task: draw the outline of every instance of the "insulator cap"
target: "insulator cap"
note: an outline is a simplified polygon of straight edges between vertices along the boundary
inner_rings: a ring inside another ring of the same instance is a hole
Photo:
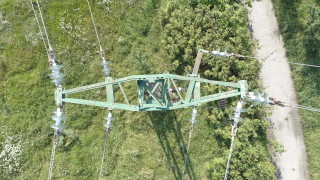
[[[54,71],[55,70],[60,70],[65,66],[61,65],[55,64],[51,66],[47,69]]]
[[[105,76],[109,76],[112,69],[112,68],[109,67],[110,62],[108,61],[103,60],[102,64],[103,68],[102,72],[104,72]]]
[[[262,107],[266,107],[269,103],[269,98],[268,94],[263,92],[259,92],[255,90],[254,91],[249,93],[249,97],[248,100],[252,102],[252,106],[257,106],[258,104],[262,104]]]
[[[240,117],[232,116],[230,116],[230,119],[233,119],[235,124],[239,124],[237,123],[244,120],[244,119]]]
[[[53,124],[49,126],[57,131],[58,130],[64,130],[65,129],[65,125],[61,125],[63,124],[59,125]]]
[[[230,119],[233,119],[234,123],[237,124],[241,121],[245,120],[242,118],[241,119],[241,114],[242,112],[246,112],[247,111],[246,109],[242,109],[243,104],[244,103],[240,101],[236,104],[238,105],[232,109],[235,111],[234,116],[230,116]]]
[[[247,112],[247,109],[238,109],[237,107],[233,107],[232,109],[237,112],[242,112],[240,113],[244,112]]]
[[[53,116],[52,114],[51,119],[55,121],[55,124],[52,124],[50,127],[56,130],[63,130],[65,127],[66,126],[62,124],[62,121],[66,120],[66,117],[61,110],[62,109],[58,107],[56,111],[53,111]]]
[[[59,116],[57,115],[52,115],[51,118],[52,120],[57,121],[61,121],[66,120],[66,116],[64,115]]]
[[[109,128],[113,127],[112,122],[112,121],[116,119],[113,117],[112,118],[112,114],[110,111],[109,114],[104,118],[108,121],[103,125],[108,128]]]
[[[116,118],[114,117],[105,117],[105,120],[110,121],[116,120]]]
[[[63,76],[64,78],[65,76],[65,75],[61,73],[60,74],[60,70],[64,67],[63,65],[53,64],[53,65],[49,67],[49,71],[50,70],[53,72],[50,74],[50,78],[53,80],[51,82],[55,83],[56,86],[59,86],[61,84]]]
[[[188,120],[193,124],[197,122],[197,121],[196,117],[200,115],[197,113],[197,109],[194,107],[192,112],[191,115],[192,115],[191,119]]]
[[[220,52],[220,49],[216,50],[218,51],[212,51],[211,54],[217,56],[228,57],[229,56],[226,50],[224,52]]]

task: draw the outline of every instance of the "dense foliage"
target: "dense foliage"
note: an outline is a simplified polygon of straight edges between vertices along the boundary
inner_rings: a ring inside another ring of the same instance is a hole
[[[193,49],[215,49],[222,47],[236,53],[240,52],[246,54],[251,53],[253,45],[246,27],[247,23],[247,13],[245,8],[242,4],[228,2],[230,3],[219,7],[215,6],[199,5],[195,8],[177,7],[170,13],[164,19],[166,23],[164,31],[165,37],[163,41],[169,59],[176,67],[175,72],[183,72],[186,74],[191,72],[195,57],[197,52]],[[239,138],[242,143],[238,143],[234,157],[238,157],[233,160],[232,169],[230,173],[231,177],[238,179],[245,179],[249,178],[258,179],[262,177],[268,179],[273,177],[274,168],[270,163],[266,152],[264,156],[256,156],[266,150],[264,147],[265,132],[268,126],[264,121],[256,119],[251,122],[246,122],[241,128]],[[228,60],[224,58],[214,58],[204,63],[200,71],[202,71],[201,75],[209,79],[234,82],[241,79],[248,79],[250,88],[257,88],[258,68],[253,68],[258,66],[256,61],[233,60]],[[212,132],[213,137],[222,143],[220,146],[229,147],[229,135],[228,128],[223,122],[228,115],[219,110],[214,110],[208,113],[208,118],[214,120],[207,123],[216,130]],[[213,160],[205,163],[208,170],[208,177],[215,179],[223,175],[225,165],[224,156],[220,156],[220,151]],[[216,92],[220,88],[204,87],[205,91]],[[252,112],[250,118],[257,118],[262,116]],[[249,160],[245,166],[242,165],[245,160]],[[254,147],[253,149],[243,147]],[[246,127],[246,123],[251,124]],[[265,169],[259,168],[265,166]]]
[[[273,0],[281,32],[284,38],[285,45],[287,50],[287,55],[290,61],[302,63],[320,65],[320,50],[319,52],[320,45],[320,2],[316,0],[306,1]],[[318,108],[320,107],[320,90],[319,92],[320,84],[320,72],[318,68],[305,67],[299,66],[291,66],[293,77],[298,98],[298,103],[307,106]],[[309,171],[311,178],[316,179],[320,176],[320,158],[319,154],[320,148],[320,143],[318,140],[320,133],[320,123],[318,119],[319,114],[301,110],[300,113],[302,117],[302,121],[304,132],[305,140],[308,156]]]
[[[169,72],[185,75],[190,73],[198,49],[226,49],[232,52],[251,55],[254,45],[247,28],[247,9],[241,2],[229,0],[209,1],[184,1],[148,0],[104,1],[92,0],[93,10],[104,47],[113,67],[112,76],[116,78],[136,74],[161,73],[167,65],[174,63]],[[0,77],[0,123],[13,135],[19,135],[23,142],[23,149],[19,157],[19,170],[7,173],[3,179],[43,179],[47,178],[53,129],[49,128],[51,111],[55,108],[52,96],[53,86],[49,81],[46,56],[29,1],[15,1],[5,0],[0,2]],[[136,112],[114,111],[114,115],[117,119],[111,133],[108,149],[104,176],[110,179],[181,179],[181,172],[183,165],[189,126],[188,118],[192,109],[184,109],[167,112]],[[64,85],[68,88],[103,81],[97,44],[86,2],[87,1],[43,1],[42,5],[48,30],[55,49],[67,75]],[[97,179],[104,134],[103,122],[106,111],[99,108],[69,104],[66,108],[68,117],[66,129],[61,139],[55,162],[54,177],[58,179]],[[228,108],[222,112],[216,103],[210,103],[215,109],[200,109],[199,121],[196,125],[191,147],[186,177],[190,179],[222,179],[230,143],[230,127],[226,121],[233,110]],[[230,169],[230,179],[274,179],[275,168],[272,164],[268,154],[266,132],[269,124],[263,120],[264,113],[259,107],[246,112],[246,120],[240,125]],[[250,89],[259,88],[258,79],[259,65],[257,61],[244,59],[210,58],[201,65],[200,74],[204,78],[234,82],[243,79],[248,80]],[[103,99],[104,90],[78,94],[81,98]],[[219,87],[210,87],[204,84],[203,89],[204,93],[212,93],[226,89]],[[0,151],[4,150],[7,137],[1,133],[0,138]],[[127,86],[131,95],[136,93],[135,84]],[[234,106],[237,98],[228,99],[228,107]],[[19,141],[12,141],[17,147]]]

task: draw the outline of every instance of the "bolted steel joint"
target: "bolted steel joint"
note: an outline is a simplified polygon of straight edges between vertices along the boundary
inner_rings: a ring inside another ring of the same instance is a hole
[[[55,94],[55,103],[57,107],[62,107],[63,103],[62,101],[63,97],[63,92],[62,94],[63,88],[62,89],[61,85],[57,87],[54,94]]]

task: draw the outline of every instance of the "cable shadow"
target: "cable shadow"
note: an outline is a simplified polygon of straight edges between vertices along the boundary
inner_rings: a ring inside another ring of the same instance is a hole
[[[159,142],[165,154],[167,162],[173,174],[175,180],[179,180],[177,179],[182,179],[182,171],[179,169],[183,169],[183,165],[179,166],[179,164],[183,164],[183,162],[177,162],[185,158],[186,146],[181,130],[181,123],[177,119],[175,112],[171,111],[166,111],[164,112],[152,112],[148,113],[155,131],[159,140]],[[192,163],[190,158],[190,154],[189,154],[187,162],[186,174],[188,175],[190,180],[196,180],[195,175]],[[177,145],[180,152],[175,151]],[[173,135],[173,139],[169,137]],[[174,144],[173,142],[174,139]]]

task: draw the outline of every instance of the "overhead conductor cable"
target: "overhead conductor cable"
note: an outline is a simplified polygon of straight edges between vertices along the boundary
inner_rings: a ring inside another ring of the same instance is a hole
[[[272,60],[264,58],[263,60],[277,62],[283,63],[287,63],[296,65],[305,66],[311,67],[320,68],[320,66],[318,65],[307,64],[301,63],[292,62],[288,61]],[[245,58],[258,59],[258,60],[261,58],[251,56],[247,56],[238,54],[231,53],[227,55],[229,56],[238,57]]]
[[[36,5],[37,3],[39,13],[43,28],[45,33],[43,34],[39,21],[39,20],[32,1],[30,1],[32,6],[31,6],[36,18],[37,24],[39,28],[44,45],[48,56],[49,62],[49,69],[51,72],[50,77],[57,88],[58,89],[62,89],[61,83],[62,79],[65,75],[61,73],[62,65],[59,65],[54,53],[54,51],[50,43],[50,39],[49,39],[41,9],[39,2],[36,0]],[[53,172],[55,155],[57,146],[58,146],[59,136],[64,128],[64,124],[63,122],[66,118],[66,117],[63,113],[62,109],[62,105],[58,104],[60,105],[57,105],[57,109],[50,118],[56,122],[50,126],[54,129],[53,146],[50,161],[49,171],[48,175],[48,179],[51,180],[53,176]],[[47,40],[48,46],[46,45],[44,35],[45,34]]]
[[[261,58],[256,57],[252,56],[247,56],[239,54],[233,53],[227,53],[227,51],[221,52],[219,48],[216,52],[215,50],[211,51],[203,50],[205,53],[209,53],[212,55],[208,57],[214,56],[227,57],[248,58],[253,59],[256,59],[261,60],[261,59]],[[320,68],[320,65],[316,65],[300,63],[293,62],[287,61],[273,60],[267,59],[270,55],[267,57],[262,59],[262,60],[277,62],[283,63],[287,63],[297,65],[311,67]],[[200,62],[202,63],[208,60],[208,58]],[[275,52],[270,53],[272,54]]]
[[[35,16],[38,27],[40,31],[41,38],[44,44],[44,46],[46,50],[48,57],[49,55],[49,53],[46,42],[45,43],[44,35],[41,28],[37,14],[33,4],[32,0],[30,0],[31,6]]]
[[[103,166],[105,157],[105,155],[107,148],[107,144],[111,129],[112,125],[112,121],[116,119],[112,116],[112,110],[109,110],[109,113],[107,117],[105,118],[107,121],[104,126],[106,127],[106,132],[104,142],[104,146],[102,155],[100,168],[99,173],[99,180],[101,179],[102,175]]]
[[[50,46],[50,42],[46,28],[44,21],[44,20],[41,9],[40,5],[38,1],[39,0],[36,0],[39,12],[41,19],[44,29],[45,34],[48,42],[49,48]]]
[[[225,180],[227,180],[228,175],[229,171],[230,165],[232,154],[234,143],[234,139],[236,135],[237,131],[237,126],[239,122],[244,120],[245,119],[241,118],[241,114],[242,112],[246,112],[246,109],[242,109],[243,103],[243,101],[240,101],[236,104],[238,105],[234,108],[233,108],[235,112],[233,117],[232,115],[230,118],[233,119],[233,124],[230,126],[232,127],[231,132],[231,144],[230,146],[228,158],[226,168],[224,179]]]
[[[87,3],[89,8],[90,14],[94,28],[97,40],[98,40],[99,46],[99,50],[102,60],[102,64],[103,68],[102,73],[103,71],[105,75],[107,78],[110,74],[111,68],[109,66],[110,62],[106,60],[105,53],[102,47],[101,43],[97,29],[95,21],[93,15],[90,3],[89,4],[89,0],[87,0]]]
[[[182,180],[184,179],[185,173],[187,167],[188,155],[191,141],[191,137],[192,137],[195,124],[197,122],[196,117],[200,115],[197,112],[197,107],[194,107],[192,112],[191,114],[192,116],[190,120],[191,124],[189,132],[189,136],[186,152],[184,162],[184,167],[182,173]]]
[[[103,68],[102,72],[104,72],[104,74],[107,78],[110,74],[111,69],[109,66],[110,62],[106,60],[105,53],[102,47],[101,43],[97,29],[95,21],[93,15],[90,3],[89,4],[89,0],[87,0],[88,7],[90,12],[90,14],[94,28],[97,40],[99,44],[99,50],[102,60],[102,64]],[[114,118],[112,116],[112,111],[113,110],[109,109],[109,113],[107,117],[105,118],[107,121],[105,125],[104,125],[106,128],[106,133],[104,141],[104,146],[102,155],[100,168],[99,173],[99,180],[101,179],[102,175],[103,166],[105,157],[106,150],[107,148],[107,144],[111,129],[112,125],[112,120],[114,120]]]

